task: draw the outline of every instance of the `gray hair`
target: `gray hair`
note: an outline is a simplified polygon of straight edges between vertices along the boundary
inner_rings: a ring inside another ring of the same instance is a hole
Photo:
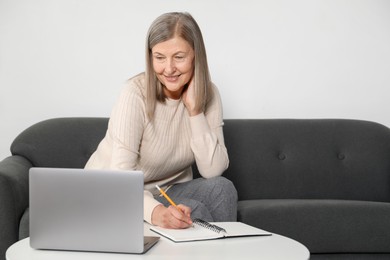
[[[195,101],[197,109],[204,111],[208,100],[212,94],[211,87],[211,81],[208,66],[206,52],[201,31],[197,23],[189,13],[173,12],[161,15],[152,23],[147,34],[146,43],[146,75],[147,97],[147,105],[146,103],[147,114],[150,120],[153,119],[156,102],[165,102],[166,97],[163,91],[163,87],[160,81],[158,80],[153,68],[152,48],[157,44],[171,39],[177,36],[182,38],[189,43],[193,49],[195,54],[194,61],[194,75],[193,73],[196,100]]]

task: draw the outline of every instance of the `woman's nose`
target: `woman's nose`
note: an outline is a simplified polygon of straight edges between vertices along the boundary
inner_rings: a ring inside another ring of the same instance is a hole
[[[165,71],[170,74],[171,73],[175,72],[176,68],[175,69],[175,64],[173,60],[168,60],[166,64]]]

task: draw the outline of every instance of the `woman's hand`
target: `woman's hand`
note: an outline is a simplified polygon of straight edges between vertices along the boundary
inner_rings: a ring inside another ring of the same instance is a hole
[[[196,106],[195,99],[195,93],[194,82],[194,78],[192,78],[190,82],[189,81],[188,86],[184,91],[182,95],[182,100],[188,111],[190,116],[195,116],[201,113],[203,111],[199,111],[195,109],[195,104]]]
[[[158,226],[165,228],[178,229],[183,229],[192,226],[192,221],[190,216],[191,212],[191,208],[181,204],[177,206],[179,209],[173,206],[166,207],[162,205],[157,206],[153,211],[152,216],[152,224]]]

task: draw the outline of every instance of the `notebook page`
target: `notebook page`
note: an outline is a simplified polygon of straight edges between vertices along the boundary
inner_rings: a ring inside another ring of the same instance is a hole
[[[226,237],[231,237],[250,236],[256,236],[271,235],[271,233],[267,231],[251,226],[241,222],[214,222],[210,223],[213,224],[225,229],[227,233],[223,234]]]
[[[152,226],[150,229],[155,232],[172,240],[172,241],[179,242],[190,241],[205,240],[214,239],[223,237],[223,234],[219,234],[213,231],[209,230],[208,229],[195,224],[193,227],[190,227],[186,229],[169,229],[163,228],[156,226]]]

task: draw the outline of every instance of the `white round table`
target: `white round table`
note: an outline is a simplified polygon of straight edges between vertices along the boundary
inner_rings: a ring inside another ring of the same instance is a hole
[[[244,237],[192,242],[175,243],[163,237],[161,237],[159,242],[147,252],[144,254],[129,254],[109,253],[87,252],[62,251],[46,250],[38,250],[30,248],[29,238],[24,239],[15,243],[6,251],[6,260],[71,260],[101,260],[148,259],[163,260],[188,259],[217,260],[215,259],[233,260],[242,259],[293,260],[306,260],[310,258],[310,253],[306,247],[300,243],[292,239],[276,234],[272,234],[272,236]],[[145,227],[145,235],[157,235]]]

